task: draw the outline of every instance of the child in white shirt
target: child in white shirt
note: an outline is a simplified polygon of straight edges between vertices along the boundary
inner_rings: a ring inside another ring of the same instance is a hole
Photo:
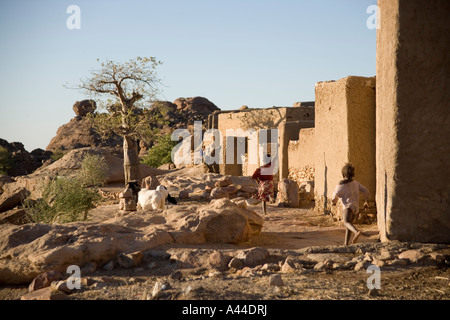
[[[351,222],[353,214],[357,214],[359,211],[359,192],[363,193],[365,199],[364,208],[368,208],[369,206],[367,202],[370,194],[368,190],[356,180],[353,180],[355,170],[352,164],[348,163],[342,168],[342,175],[344,180],[340,181],[336,187],[332,197],[332,204],[336,205],[338,199],[340,199],[342,203],[343,213],[343,220],[346,231],[344,244],[347,246],[350,238],[350,232],[353,232],[355,235],[351,243],[355,243],[362,232],[356,229]]]

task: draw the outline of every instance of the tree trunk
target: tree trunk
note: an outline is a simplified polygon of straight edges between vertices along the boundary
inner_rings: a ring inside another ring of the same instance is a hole
[[[133,139],[127,136],[124,136],[123,139],[124,164],[124,168],[125,184],[131,181],[140,179],[139,165],[139,161],[138,150],[137,142]]]

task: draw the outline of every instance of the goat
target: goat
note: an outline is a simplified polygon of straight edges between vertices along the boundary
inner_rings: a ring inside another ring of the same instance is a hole
[[[174,198],[170,196],[168,190],[164,186],[160,185],[155,190],[141,189],[138,194],[138,203],[143,210],[164,210],[166,206],[166,200],[170,198],[169,202],[173,203],[177,201]]]

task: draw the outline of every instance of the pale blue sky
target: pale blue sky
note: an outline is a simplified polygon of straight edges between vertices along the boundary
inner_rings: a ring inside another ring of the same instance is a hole
[[[292,106],[294,102],[314,100],[314,88],[317,81],[336,80],[350,75],[375,76],[376,30],[367,29],[366,21],[371,16],[366,11],[369,6],[376,4],[376,0],[119,0],[51,0],[1,0],[0,5],[0,88],[1,92],[0,115],[0,138],[24,143],[26,149],[45,148],[60,126],[75,116],[71,107],[75,101],[87,98],[81,92],[64,88],[63,84],[75,85],[97,66],[96,58],[123,61],[140,56],[153,56],[164,63],[158,69],[158,75],[164,82],[160,99],[172,101],[180,97],[205,96],[223,110],[236,109],[244,105],[256,108],[276,106]],[[70,15],[66,12],[68,5],[78,5],[81,10],[80,30],[69,30],[65,24]]]

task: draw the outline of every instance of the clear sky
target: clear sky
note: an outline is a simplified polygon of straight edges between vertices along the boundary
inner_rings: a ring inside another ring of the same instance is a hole
[[[163,81],[161,100],[173,101],[180,97],[204,96],[223,110],[236,109],[244,105],[254,108],[277,106],[292,106],[296,101],[314,101],[314,88],[317,81],[336,80],[350,75],[375,76],[376,30],[368,28],[366,23],[370,16],[366,9],[377,0],[129,0],[0,0],[0,138],[22,142],[28,151],[38,148],[45,149],[59,127],[75,116],[72,107],[75,101],[87,98],[82,92],[64,88],[63,84],[76,85],[98,66],[97,58],[124,62],[138,56],[153,56],[164,63],[158,69],[158,75]],[[66,13],[70,4],[80,7],[80,29],[69,29],[65,23],[73,13]]]

